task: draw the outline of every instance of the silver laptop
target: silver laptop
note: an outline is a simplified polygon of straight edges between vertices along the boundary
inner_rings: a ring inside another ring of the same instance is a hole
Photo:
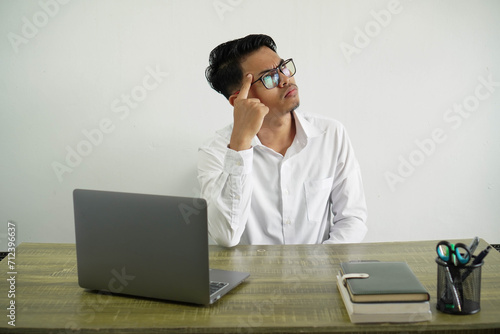
[[[85,289],[205,305],[213,303],[247,278],[249,273],[209,269],[208,237],[207,228],[207,206],[205,200],[198,198],[163,196],[77,189],[73,193],[78,277],[79,285]]]

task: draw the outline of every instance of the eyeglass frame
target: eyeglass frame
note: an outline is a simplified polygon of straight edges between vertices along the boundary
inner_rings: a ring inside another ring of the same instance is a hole
[[[258,79],[251,83],[251,85],[255,84],[256,82],[261,81],[266,89],[272,89],[277,87],[281,81],[280,77],[279,80],[276,86],[269,88],[266,86],[262,78],[265,76],[269,75],[269,73],[275,71],[279,70],[284,75],[289,78],[293,77],[296,73],[296,67],[294,63],[292,58],[290,58],[286,60],[282,60],[282,62],[275,68],[268,71],[261,75]],[[295,70],[293,74],[289,76],[284,73],[282,69],[282,68],[287,64],[291,62],[292,63]]]

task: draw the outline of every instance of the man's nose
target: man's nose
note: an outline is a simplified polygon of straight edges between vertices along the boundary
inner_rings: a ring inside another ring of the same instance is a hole
[[[279,73],[280,79],[279,86],[280,88],[284,87],[289,84],[290,77],[287,76],[280,72]]]

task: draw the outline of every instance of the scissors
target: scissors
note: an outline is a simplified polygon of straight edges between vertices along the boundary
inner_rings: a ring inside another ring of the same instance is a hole
[[[440,241],[436,247],[436,251],[440,259],[445,262],[449,265],[458,266],[463,266],[467,264],[471,259],[471,253],[469,249],[465,244],[461,243],[452,244],[447,241]]]

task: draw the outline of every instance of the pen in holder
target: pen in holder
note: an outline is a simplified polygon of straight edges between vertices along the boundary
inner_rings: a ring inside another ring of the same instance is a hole
[[[436,262],[438,266],[437,271],[437,309],[442,312],[452,314],[459,314],[463,315],[472,314],[479,312],[480,308],[481,274],[481,268],[484,262],[474,264],[472,260],[470,265],[458,266],[452,265],[444,261],[437,257]]]

